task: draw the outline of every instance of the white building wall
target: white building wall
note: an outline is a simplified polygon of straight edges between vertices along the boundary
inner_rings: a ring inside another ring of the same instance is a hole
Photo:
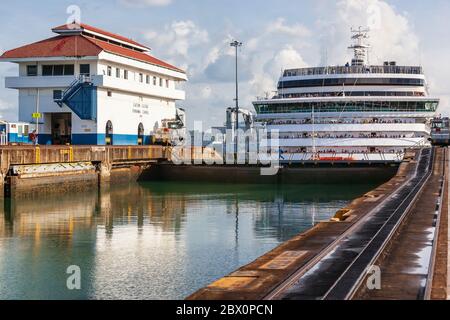
[[[39,89],[39,112],[44,117],[40,120],[39,133],[42,141],[51,141],[52,126],[51,121],[51,113],[72,113],[72,125],[71,129],[73,141],[91,143],[105,144],[106,124],[109,119],[113,124],[113,144],[137,144],[138,127],[141,122],[144,126],[145,134],[144,143],[148,143],[153,132],[162,125],[162,119],[175,119],[176,113],[176,100],[185,100],[185,91],[177,89],[177,84],[188,79],[184,73],[131,59],[103,52],[97,57],[91,57],[79,59],[69,58],[53,58],[25,59],[16,62],[19,66],[19,75],[15,77],[7,77],[6,82],[6,87],[19,90],[19,117],[20,121],[35,123],[36,119],[32,119],[32,114],[36,112],[37,100]],[[97,121],[82,120],[67,106],[60,108],[53,100],[53,90],[65,90],[80,75],[80,64],[90,64],[90,73],[94,84],[97,88]],[[43,65],[60,65],[62,64],[74,64],[75,74],[70,76],[42,76]],[[27,76],[27,65],[38,65],[38,76]],[[116,68],[120,68],[120,78],[116,77]],[[109,77],[107,70],[108,66],[112,66],[112,71]],[[124,70],[128,70],[128,79],[124,79]],[[157,78],[156,86],[153,81],[153,77]],[[141,72],[143,76],[142,83],[139,76]],[[145,80],[148,74],[150,84]],[[161,86],[159,80],[163,79]],[[112,96],[107,96],[110,91]]]
[[[165,119],[174,119],[176,112],[175,102],[167,100],[153,98],[117,91],[111,91],[112,97],[108,96],[108,89],[100,88],[97,93],[98,97],[98,116],[97,123],[99,135],[106,135],[106,125],[109,120],[113,123],[114,143],[121,144],[126,141],[137,143],[138,127],[141,122],[144,126],[144,133],[148,138],[157,128],[161,127],[161,121]]]

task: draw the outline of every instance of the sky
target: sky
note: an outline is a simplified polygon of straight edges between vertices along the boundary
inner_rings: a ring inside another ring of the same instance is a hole
[[[93,0],[87,1],[43,0],[37,1],[17,0],[1,6],[0,32],[0,52],[51,37],[51,28],[65,23],[69,16],[66,9],[73,4],[80,8],[82,22],[134,39],[151,47],[151,54],[186,70],[190,80],[182,87],[186,90],[187,99],[177,104],[187,110],[188,123],[191,128],[194,121],[203,121],[205,126],[223,125],[226,108],[234,106],[234,51],[229,44],[233,38],[244,43],[239,52],[240,107],[252,109],[252,103],[256,98],[272,94],[283,69],[326,65],[342,65],[351,60],[352,52],[346,48],[350,45],[350,28],[359,26],[370,27],[370,64],[377,64],[388,60],[403,65],[422,65],[427,76],[431,95],[441,98],[440,113],[450,116],[450,0],[245,0]],[[2,62],[0,66],[0,119],[17,120],[17,91],[4,88],[4,77],[17,75],[17,68],[14,64]]]

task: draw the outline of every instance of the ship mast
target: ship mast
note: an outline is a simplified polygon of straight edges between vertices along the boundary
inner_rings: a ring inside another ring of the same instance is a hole
[[[354,51],[354,56],[352,60],[352,66],[364,66],[368,65],[368,50],[370,49],[370,45],[366,41],[369,37],[368,33],[370,32],[370,28],[363,29],[361,26],[357,29],[352,28],[351,31],[353,34],[352,39],[354,43],[348,48]]]

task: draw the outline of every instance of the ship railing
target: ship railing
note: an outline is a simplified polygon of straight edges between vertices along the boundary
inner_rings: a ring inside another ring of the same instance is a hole
[[[313,75],[321,75],[344,74],[365,74],[369,73],[378,74],[406,74],[419,75],[423,74],[423,68],[419,66],[332,66],[328,67],[305,68],[295,69],[289,69],[284,71],[284,77],[304,76]]]

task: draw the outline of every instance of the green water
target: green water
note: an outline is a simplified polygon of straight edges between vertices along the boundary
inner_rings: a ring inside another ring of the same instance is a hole
[[[133,184],[118,187],[102,194],[94,190],[73,194],[39,197],[22,200],[5,200],[0,212],[0,299],[182,299],[196,290],[233,271],[322,220],[327,220],[352,199],[372,189],[377,185],[234,185],[162,183]],[[66,269],[72,265],[79,266],[81,271],[81,290],[68,290]]]

